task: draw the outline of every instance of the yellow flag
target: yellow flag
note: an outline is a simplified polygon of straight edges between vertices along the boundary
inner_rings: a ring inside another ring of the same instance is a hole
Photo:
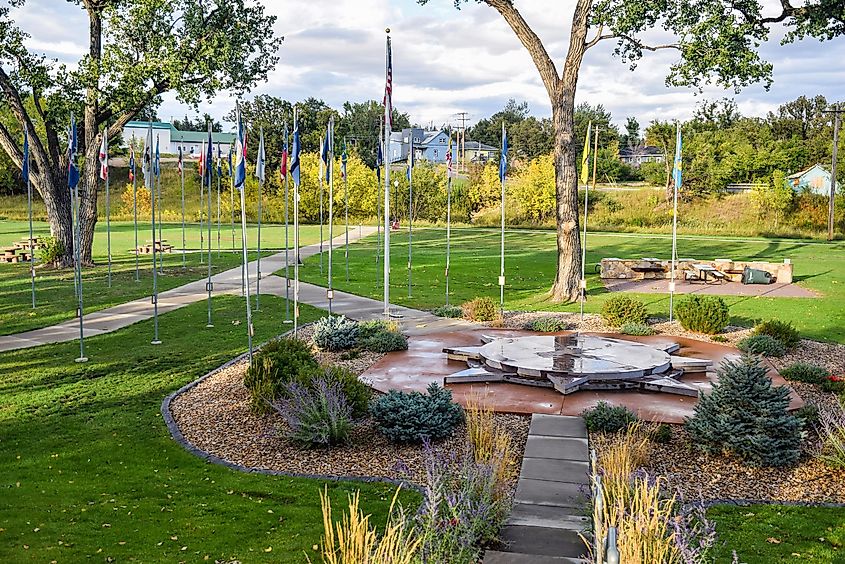
[[[581,184],[585,185],[588,183],[590,174],[589,165],[590,142],[591,122],[589,122],[587,130],[581,166],[581,171],[580,180]]]

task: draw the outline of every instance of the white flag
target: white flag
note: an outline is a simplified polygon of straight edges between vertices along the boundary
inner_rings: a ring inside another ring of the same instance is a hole
[[[260,137],[257,157],[256,162],[256,176],[262,184],[265,180],[265,166],[266,162],[263,130],[263,126],[260,130]]]

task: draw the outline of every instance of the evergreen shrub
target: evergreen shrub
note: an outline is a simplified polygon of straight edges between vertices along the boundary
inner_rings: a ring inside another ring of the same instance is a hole
[[[452,305],[443,305],[434,309],[432,312],[435,316],[449,318],[459,318],[463,316],[463,311],[460,306]]]
[[[654,329],[646,323],[625,323],[620,329],[620,333],[635,336],[647,336],[654,335],[655,333]]]
[[[331,351],[335,351],[347,349],[355,347],[357,343],[358,331],[358,324],[354,321],[349,319],[344,316],[327,316],[315,321],[314,326],[313,341],[316,346],[323,350]]]
[[[782,357],[786,352],[786,346],[778,339],[766,334],[755,334],[740,340],[737,344],[737,348],[746,353],[760,355],[766,357]]]
[[[645,304],[641,301],[625,294],[615,294],[608,299],[602,306],[601,315],[605,322],[614,327],[618,327],[628,323],[637,323],[642,324],[646,323],[648,316]]]
[[[268,402],[276,400],[284,394],[284,388],[286,384],[294,380],[309,379],[319,372],[319,365],[312,353],[310,346],[302,340],[291,338],[283,338],[267,343],[255,356],[253,365],[248,369],[244,378],[244,386],[249,390],[251,397],[251,408],[258,413],[267,413],[270,409]]]
[[[692,441],[703,451],[714,454],[728,453],[736,455],[749,464],[755,466],[783,466],[792,464],[799,459],[802,428],[801,420],[786,411],[790,402],[789,388],[782,386],[774,387],[759,357],[745,356],[737,361],[726,361],[718,368],[718,382],[714,384],[711,393],[700,396],[693,417],[686,419],[685,426]]]
[[[814,384],[820,384],[830,375],[829,371],[822,367],[804,362],[796,362],[779,371],[781,375],[787,380]]]
[[[556,332],[565,331],[571,328],[571,324],[558,317],[552,316],[545,316],[533,320],[526,324],[526,329],[538,332]]]
[[[471,321],[486,322],[495,321],[500,318],[500,311],[498,305],[491,297],[477,297],[472,300],[465,302],[462,306],[463,317]]]
[[[777,339],[788,348],[796,346],[800,341],[800,334],[790,322],[785,322],[775,319],[760,322],[754,327],[754,335],[767,335]]]
[[[729,322],[729,308],[722,298],[715,296],[702,296],[695,294],[690,294],[679,299],[676,303],[674,309],[675,314],[684,329],[691,331],[708,334],[716,334],[722,332]]]
[[[450,436],[463,419],[463,409],[452,401],[452,392],[433,383],[427,389],[427,394],[416,392],[405,393],[393,390],[373,402],[370,407],[370,412],[380,432],[393,442],[408,443],[418,443],[427,440],[435,441]]]
[[[584,410],[581,415],[585,420],[587,429],[591,432],[598,432],[613,433],[625,430],[630,425],[638,420],[637,416],[625,406],[613,406],[606,402],[600,401],[594,407]]]

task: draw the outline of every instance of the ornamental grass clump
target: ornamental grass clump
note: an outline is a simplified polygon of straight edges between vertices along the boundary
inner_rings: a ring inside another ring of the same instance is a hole
[[[515,456],[512,436],[508,433],[506,428],[496,421],[495,414],[491,406],[476,397],[470,397],[467,402],[465,413],[468,439],[476,461],[494,465],[493,469],[496,479],[505,484],[509,483],[516,477],[518,469]]]
[[[778,339],[766,334],[755,334],[740,340],[737,344],[738,349],[748,354],[759,355],[765,357],[780,357],[786,354],[786,346]]]
[[[818,456],[825,464],[834,469],[845,469],[845,410],[840,403],[833,407],[827,407],[819,411],[819,433],[822,440],[822,449]]]
[[[724,330],[729,321],[729,308],[722,298],[715,296],[703,296],[695,294],[689,294],[679,299],[676,303],[674,309],[675,314],[684,329],[691,331],[712,335],[719,333]]]
[[[286,397],[271,403],[272,407],[283,419],[287,425],[286,435],[295,442],[310,447],[328,447],[346,442],[352,426],[352,409],[339,383],[329,383],[325,378],[316,378],[312,387],[307,387],[297,382],[292,382],[286,385]]]
[[[250,405],[254,412],[263,414],[271,410],[269,403],[283,396],[285,392],[285,385],[292,381],[308,379],[319,373],[319,364],[312,354],[311,347],[303,341],[295,338],[283,338],[266,343],[255,356],[254,361],[247,371],[244,380],[244,386],[249,390],[251,398]]]
[[[641,301],[625,294],[615,294],[608,299],[602,306],[601,315],[605,322],[612,327],[618,327],[628,323],[638,323],[642,324],[646,323],[648,316],[645,304]]]
[[[463,421],[463,409],[452,401],[451,391],[431,382],[427,389],[427,394],[414,391],[409,393],[392,390],[372,403],[370,407],[370,412],[380,432],[393,442],[408,443],[419,443],[426,440],[435,441],[451,436],[456,426]]]
[[[787,411],[790,401],[790,392],[786,386],[774,386],[759,358],[745,355],[740,361],[726,361],[717,369],[718,379],[710,393],[700,397],[693,417],[686,419],[685,426],[690,438],[701,450],[713,454],[727,453],[737,456],[752,466],[784,466],[792,464],[799,459],[802,428],[801,421]]]
[[[314,323],[313,343],[322,350],[335,351],[353,348],[357,345],[358,331],[358,324],[354,321],[349,319],[344,316],[333,316],[329,315],[320,319]]]
[[[370,524],[370,515],[365,515],[359,506],[360,491],[348,497],[348,511],[344,513],[340,521],[333,521],[331,502],[326,485],[320,495],[324,530],[320,545],[321,556],[325,564],[410,564],[418,561],[418,556],[421,540],[397,503],[399,488],[394,495],[388,513],[387,523],[380,536],[374,525]]]

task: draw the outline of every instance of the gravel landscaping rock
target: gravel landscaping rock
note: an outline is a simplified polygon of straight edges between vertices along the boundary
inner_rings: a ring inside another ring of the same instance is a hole
[[[390,442],[379,433],[371,420],[360,421],[355,427],[347,445],[325,449],[308,449],[300,447],[284,437],[284,422],[275,414],[262,416],[252,413],[249,408],[249,393],[242,383],[249,362],[244,361],[222,369],[173,399],[170,407],[175,421],[186,440],[196,447],[227,461],[252,469],[315,475],[400,479],[420,483],[423,469],[423,448],[419,445],[399,445]],[[363,352],[353,358],[345,358],[342,352],[317,352],[318,361],[344,366],[359,375],[381,358],[382,354]],[[512,433],[517,455],[521,460],[527,435],[530,417],[497,413],[496,418]],[[466,429],[461,425],[452,437],[434,445],[436,450],[451,451],[462,449],[466,439]],[[302,338],[310,338],[311,327],[307,327],[299,333]]]

